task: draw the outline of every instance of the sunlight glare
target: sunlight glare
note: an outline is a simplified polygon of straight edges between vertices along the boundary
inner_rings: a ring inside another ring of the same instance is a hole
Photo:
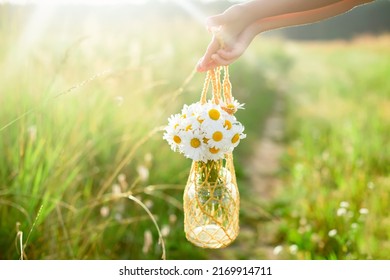
[[[204,24],[206,17],[203,12],[194,5],[189,1],[174,0],[172,1],[184,10],[191,16],[196,20],[201,23]]]
[[[19,66],[19,63],[24,60],[34,43],[38,41],[44,33],[52,16],[54,15],[56,8],[55,6],[48,5],[37,5],[24,26],[24,29],[20,32],[20,36],[14,48],[8,54],[6,61],[4,64],[8,69],[7,74],[10,75],[14,74]]]
[[[144,0],[0,0],[0,4],[3,3],[9,3],[19,5],[33,4],[42,5],[92,5],[94,6],[101,5],[126,4],[132,4],[141,5],[146,3],[148,1]]]

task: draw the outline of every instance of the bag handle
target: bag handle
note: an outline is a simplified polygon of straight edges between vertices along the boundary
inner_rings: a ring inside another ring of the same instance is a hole
[[[212,97],[211,99],[214,104],[220,104],[220,100],[226,104],[230,104],[233,99],[230,80],[229,75],[229,70],[228,66],[220,66],[212,69],[207,72],[201,95],[200,102],[201,104],[205,104],[207,101],[207,92],[211,81],[212,87]],[[224,72],[223,82],[221,84],[221,72],[223,68]]]

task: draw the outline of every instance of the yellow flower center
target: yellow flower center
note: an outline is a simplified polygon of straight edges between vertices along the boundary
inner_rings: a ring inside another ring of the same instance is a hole
[[[198,148],[201,144],[200,140],[196,138],[192,138],[190,142],[190,145],[194,148]]]
[[[233,104],[228,104],[227,107],[229,109],[235,109],[235,105]]]
[[[175,135],[173,138],[173,139],[176,144],[180,144],[181,142],[181,138],[179,136]]]
[[[180,125],[178,123],[174,125],[174,129],[175,129]]]
[[[192,125],[190,124],[186,127],[186,131],[191,130],[192,130]]]
[[[203,123],[204,120],[199,117],[197,119],[199,123]]]
[[[218,142],[222,140],[223,136],[222,132],[218,131],[217,131],[213,133],[212,137],[214,141]]]
[[[219,151],[220,150],[214,147],[211,148],[209,148],[210,153],[215,154],[217,154]]]
[[[224,127],[228,130],[230,130],[232,127],[232,125],[230,121],[229,120],[225,120]]]
[[[240,137],[240,136],[238,133],[236,134],[232,137],[231,142],[234,144],[239,141]]]
[[[218,120],[220,117],[220,112],[216,109],[210,109],[208,113],[210,118],[213,120]]]

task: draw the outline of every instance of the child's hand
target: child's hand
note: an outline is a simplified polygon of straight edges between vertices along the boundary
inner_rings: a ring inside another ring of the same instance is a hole
[[[244,31],[249,23],[242,16],[242,9],[241,5],[234,5],[222,14],[208,18],[206,24],[209,31],[213,32],[213,38],[208,46],[204,55],[198,63],[197,67],[197,71],[201,72],[206,71],[220,65],[227,65],[239,57],[246,48],[247,46],[243,48],[247,40],[246,36],[242,37]]]
[[[207,71],[214,68],[218,66],[227,65],[231,64],[241,56],[245,51],[251,42],[258,32],[259,26],[256,24],[251,24],[246,28],[239,34],[237,36],[234,41],[229,41],[223,44],[223,48],[221,48],[221,44],[220,40],[224,38],[218,39],[218,34],[214,35],[212,40],[208,47],[204,56],[198,63],[197,67],[197,71],[202,72]]]

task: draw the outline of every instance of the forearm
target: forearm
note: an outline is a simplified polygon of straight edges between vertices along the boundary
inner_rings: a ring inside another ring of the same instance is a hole
[[[242,4],[238,4],[236,9],[241,9],[242,14],[244,14],[247,22],[249,23],[266,18],[285,14],[302,12],[306,11],[320,8],[334,4],[343,1],[341,0],[254,0]]]
[[[345,0],[327,6],[302,12],[289,13],[284,15],[276,16],[262,19],[257,21],[253,24],[252,30],[253,36],[263,32],[280,28],[299,25],[307,24],[316,22],[335,16],[342,14],[348,11],[357,6],[366,3],[374,1],[372,0]]]

